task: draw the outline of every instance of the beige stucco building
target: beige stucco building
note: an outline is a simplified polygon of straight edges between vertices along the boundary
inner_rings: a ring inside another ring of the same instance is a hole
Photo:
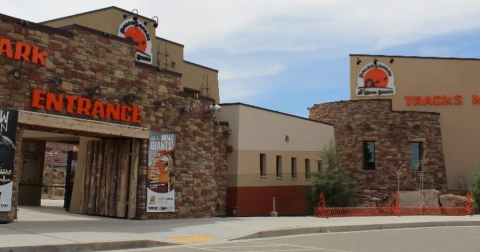
[[[272,210],[272,198],[276,197],[276,210],[279,215],[298,215],[305,214],[305,204],[303,192],[310,183],[310,174],[320,169],[319,154],[320,150],[334,138],[333,125],[321,123],[304,118],[241,103],[230,103],[228,104],[221,104],[222,110],[216,114],[219,121],[228,122],[231,133],[228,139],[229,151],[227,158],[227,214],[232,215],[235,208],[237,216],[269,215]]]
[[[352,100],[369,99],[373,98],[392,99],[392,109],[399,111],[414,111],[435,112],[440,114],[440,122],[447,178],[448,188],[452,190],[465,189],[460,187],[463,181],[471,179],[479,166],[480,156],[480,142],[476,139],[480,131],[475,126],[480,119],[477,115],[480,107],[480,94],[478,90],[480,75],[480,60],[476,59],[417,57],[412,57],[369,55],[350,55],[350,96]],[[390,96],[357,96],[356,89],[358,85],[358,79],[362,66],[375,60],[388,66],[394,76],[395,94]],[[357,65],[357,59],[362,61]]]
[[[162,38],[157,36],[157,31],[162,29],[161,25],[154,26],[159,18],[146,17],[141,15],[141,11],[129,11],[115,7],[106,8],[55,19],[43,22],[41,24],[57,28],[67,27],[74,24],[83,26],[105,32],[107,36],[118,36],[127,38],[129,37],[138,43],[137,50],[137,61],[153,65],[166,70],[177,72],[182,74],[181,81],[183,91],[195,93],[212,98],[218,103],[220,101],[219,97],[218,70],[207,67],[188,61],[184,60],[184,45]],[[127,27],[130,21],[131,23],[136,16],[138,30],[132,27],[122,30],[122,27]],[[139,56],[147,58],[138,58]]]

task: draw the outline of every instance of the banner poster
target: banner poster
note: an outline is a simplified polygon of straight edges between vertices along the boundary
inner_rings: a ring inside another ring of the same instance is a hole
[[[0,211],[11,211],[12,203],[13,177],[15,154],[17,120],[18,116],[18,111],[10,110],[0,109]]]
[[[171,133],[152,132],[151,130],[149,137],[148,165],[147,172],[147,212],[175,212],[175,157],[176,135]]]

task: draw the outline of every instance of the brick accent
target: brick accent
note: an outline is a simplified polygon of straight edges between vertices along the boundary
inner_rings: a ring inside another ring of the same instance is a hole
[[[349,172],[349,176],[355,181],[360,192],[365,189],[378,191],[372,198],[397,189],[397,180],[391,171],[394,168],[399,168],[406,161],[407,175],[400,180],[400,190],[416,190],[420,180],[420,173],[411,170],[411,157],[410,142],[415,141],[424,141],[424,148],[426,164],[425,168],[424,189],[434,188],[438,190],[446,190],[447,186],[440,123],[439,124],[440,114],[426,112],[392,111],[391,100],[360,100],[356,101],[335,102],[322,104],[315,104],[310,110],[309,118],[315,120],[333,124],[337,151],[341,158],[343,166]],[[375,141],[375,152],[376,170],[363,170],[363,141]],[[359,203],[364,203],[372,200],[359,195]],[[383,195],[380,199],[386,198]]]

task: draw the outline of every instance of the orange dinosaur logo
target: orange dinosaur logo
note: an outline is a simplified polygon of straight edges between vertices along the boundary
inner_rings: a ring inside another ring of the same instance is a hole
[[[152,64],[152,46],[151,37],[147,29],[143,23],[136,21],[132,19],[126,19],[119,27],[118,36],[122,37],[129,40],[136,42],[137,44],[136,60],[142,62]]]
[[[358,75],[357,81],[356,96],[390,96],[395,95],[396,91],[394,84],[394,78],[392,70],[386,65],[382,63],[378,62],[368,64],[361,69]]]

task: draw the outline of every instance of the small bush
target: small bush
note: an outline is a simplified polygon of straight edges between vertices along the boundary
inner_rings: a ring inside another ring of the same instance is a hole
[[[322,171],[312,174],[312,183],[306,192],[307,210],[307,214],[313,214],[314,208],[318,205],[320,192],[324,192],[326,201],[326,207],[344,207],[355,206],[355,195],[356,191],[351,180],[349,178],[345,170],[342,169],[341,165],[341,161],[335,150],[335,145],[332,140],[329,144],[324,147],[320,153],[320,158],[325,165]]]
[[[479,203],[480,201],[480,167],[475,174],[473,179],[472,183],[469,188],[473,199],[474,199],[475,204],[474,204],[477,209],[479,209],[480,205]]]

